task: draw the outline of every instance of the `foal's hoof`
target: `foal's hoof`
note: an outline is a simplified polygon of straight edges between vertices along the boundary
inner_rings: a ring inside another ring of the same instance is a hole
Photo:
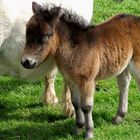
[[[116,125],[120,124],[121,122],[122,124],[123,118],[124,117],[118,116],[116,118],[115,116],[112,120],[112,123]]]
[[[89,139],[93,139],[93,134],[90,130],[90,132],[86,132],[85,136],[85,140]]]

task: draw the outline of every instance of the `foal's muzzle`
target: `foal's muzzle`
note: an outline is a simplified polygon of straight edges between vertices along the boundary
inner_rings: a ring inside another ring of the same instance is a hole
[[[21,65],[22,64],[24,68],[31,69],[35,67],[36,63],[35,59],[27,58],[25,59],[24,57],[21,61]]]

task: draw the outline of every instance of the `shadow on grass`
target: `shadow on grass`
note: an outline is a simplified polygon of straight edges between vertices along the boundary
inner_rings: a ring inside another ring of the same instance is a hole
[[[69,139],[71,137],[70,139],[80,140],[82,140],[83,134],[83,132],[80,136],[76,136],[72,135],[72,129],[75,123],[75,120],[73,119],[66,119],[66,117],[62,114],[59,113],[59,114],[56,113],[52,111],[44,112],[34,112],[30,114],[30,115],[26,117],[22,117],[22,115],[15,115],[9,116],[6,114],[1,115],[4,116],[0,119],[1,123],[3,121],[7,121],[12,120],[18,122],[18,124],[16,127],[9,129],[4,130],[0,130],[0,140],[48,140]],[[100,127],[103,125],[103,122],[107,123],[111,123],[112,116],[109,113],[105,112],[94,112],[93,115],[94,122],[95,128]],[[28,106],[32,108],[34,107],[36,108],[39,107],[39,108],[43,105],[41,104],[33,106],[32,105]]]
[[[72,131],[73,121],[69,120],[65,120],[67,121],[63,122],[64,123],[58,122],[50,124],[39,124],[29,125],[23,124],[14,129],[9,129],[2,131],[0,131],[0,139],[3,140],[12,140],[10,139],[16,140],[20,139],[21,140],[57,140],[58,138],[61,139],[63,138],[64,139],[68,137]]]
[[[60,120],[64,120],[67,118],[59,112],[62,112],[57,110],[56,110],[55,106],[53,107],[49,106],[45,106],[41,103],[34,103],[36,104],[32,104],[25,106],[23,107],[25,108],[12,108],[12,111],[11,108],[6,108],[0,109],[0,112],[4,112],[0,115],[0,121],[13,120],[19,121],[24,120],[34,122],[41,122],[41,123],[45,121],[47,121],[49,123],[54,122]],[[23,110],[22,113],[24,113],[25,111],[25,114],[26,114],[26,111],[26,110],[30,112],[30,114],[29,115],[22,115],[24,114],[16,113],[15,114],[12,112],[17,112],[15,111],[20,109]]]
[[[28,116],[16,115],[18,114],[9,116],[8,113],[10,112],[6,112],[0,115],[0,119],[1,123],[3,121],[7,122],[10,120],[17,122],[18,122],[18,125],[12,129],[0,130],[0,140],[12,140],[10,139],[17,140],[42,140],[48,140],[67,139],[70,135],[70,137],[74,137],[75,140],[79,140],[79,137],[82,138],[83,134],[78,137],[72,136],[74,135],[71,136],[73,127],[75,122],[74,119],[66,119],[66,118],[63,114],[54,112],[52,107],[51,110],[49,109],[44,112],[43,111],[39,112],[39,110],[35,112],[33,112]],[[111,113],[99,111],[101,112],[94,112],[93,115],[94,122],[95,128],[99,127],[104,124],[103,123],[103,122],[107,123],[111,123],[111,115],[109,114]],[[41,103],[37,104],[31,104],[25,107],[25,108],[32,109],[36,108],[40,109],[43,107]]]
[[[60,113],[56,113],[56,109],[54,112],[53,109],[54,108],[51,108],[52,110],[47,109],[49,110],[43,108],[44,110],[39,111],[42,107],[42,104],[36,104],[34,105],[30,105],[26,107],[29,109],[36,109],[36,111],[30,112],[30,114],[29,116],[25,116],[21,114],[14,114],[8,115],[10,114],[10,110],[8,111],[4,111],[0,116],[0,124],[4,122],[6,122],[7,123],[3,125],[5,126],[6,125],[7,130],[0,130],[0,140],[29,140],[46,140],[53,139],[51,140],[59,139],[55,137],[60,137],[64,138],[68,136],[67,135],[71,133],[71,128],[73,125],[71,120],[70,119],[66,120],[66,117]],[[12,127],[11,129],[7,129],[10,127]],[[11,122],[13,122],[12,124],[11,126]]]
[[[41,122],[46,121],[50,122],[54,122],[58,120],[65,120],[66,118],[63,114],[59,113],[63,110],[59,109],[61,110],[57,109],[61,106],[57,107],[53,106],[45,106],[41,103],[34,103],[26,105],[23,107],[10,108],[9,106],[7,107],[0,103],[0,112],[4,112],[0,115],[0,120],[2,121],[15,119],[13,120],[21,120],[23,119],[27,121]],[[113,116],[112,112],[102,111],[104,110],[97,112],[94,111],[92,115],[95,123],[95,128],[97,125],[97,127],[101,125],[103,121],[109,123],[112,121],[112,116]],[[19,113],[14,114],[14,113],[11,112],[15,112],[17,110],[23,110],[22,112],[26,114],[26,110],[30,112],[30,115],[25,116]],[[10,114],[12,115],[9,115]]]
[[[32,109],[39,108],[40,106],[40,108],[44,106],[43,103],[39,102],[41,103],[34,103],[21,106],[22,105],[12,105],[12,102],[8,101],[10,102],[4,101],[0,101],[0,112],[3,112],[2,116],[3,115],[8,112],[12,111],[16,111],[18,109],[24,109],[22,108],[27,109],[25,108]],[[1,118],[1,114],[0,116]]]
[[[3,140],[12,140],[10,139],[17,140],[52,140],[63,139],[67,139],[70,137],[71,137],[76,140],[82,139],[83,135],[83,132],[80,136],[76,136],[72,135],[72,129],[75,123],[74,119],[66,119],[63,115],[59,115],[48,113],[42,113],[38,114],[33,114],[27,118],[26,117],[25,121],[29,121],[29,124],[25,124],[21,123],[19,126],[14,129],[9,129],[2,131],[0,129],[0,139]],[[108,123],[111,121],[111,117],[108,113],[104,112],[99,112],[101,113],[94,113],[94,116],[95,128],[101,126],[103,122],[104,121]],[[7,118],[10,119],[14,119],[18,120],[19,118],[14,117],[12,118]]]

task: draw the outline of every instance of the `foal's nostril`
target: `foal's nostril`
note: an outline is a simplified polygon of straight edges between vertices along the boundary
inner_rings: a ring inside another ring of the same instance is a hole
[[[21,61],[21,63],[23,66],[23,67],[31,69],[31,68],[35,68],[34,67],[36,63],[36,62],[32,60],[26,59],[25,61]]]
[[[30,64],[29,60],[27,60],[29,59],[25,60],[24,64],[25,66],[29,66]]]

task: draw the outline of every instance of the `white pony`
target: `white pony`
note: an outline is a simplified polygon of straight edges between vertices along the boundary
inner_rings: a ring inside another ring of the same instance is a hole
[[[53,104],[58,102],[58,100],[55,94],[54,85],[55,76],[57,71],[57,69],[54,60],[51,58],[37,68],[32,70],[25,69],[21,64],[21,57],[25,44],[25,27],[26,23],[28,20],[32,15],[32,10],[31,6],[32,4],[32,0],[0,0],[0,75],[4,75],[13,76],[24,80],[37,80],[45,77],[46,81],[45,85],[44,98],[44,102]],[[90,21],[92,16],[93,8],[93,0],[34,0],[40,4],[45,3],[51,3],[57,5],[62,5],[60,6],[68,9],[71,9],[78,14],[82,16],[86,19],[89,24]],[[65,97],[67,104],[72,103],[71,102],[70,100],[69,103],[68,103],[67,96],[71,96],[69,94],[65,94],[66,98]],[[68,109],[66,106],[66,110]]]

